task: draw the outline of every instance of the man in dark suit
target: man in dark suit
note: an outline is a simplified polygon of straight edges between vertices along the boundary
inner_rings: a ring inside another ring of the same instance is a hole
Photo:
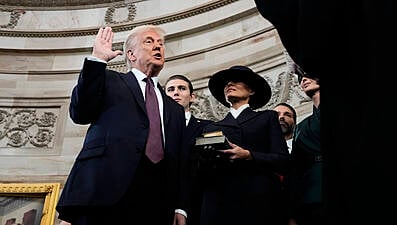
[[[185,143],[189,152],[189,170],[191,194],[190,195],[190,209],[188,212],[189,216],[186,222],[191,225],[198,225],[202,198],[202,189],[199,175],[197,170],[198,168],[198,156],[195,150],[195,143],[196,137],[202,136],[203,127],[212,122],[211,120],[199,119],[192,115],[191,110],[191,106],[194,102],[196,98],[191,81],[185,75],[171,75],[165,83],[165,88],[166,94],[184,107],[185,111],[186,124],[187,128],[185,132]]]
[[[209,90],[216,99],[226,107],[230,107],[230,111],[223,120],[208,125],[204,128],[205,132],[221,131],[229,141],[230,149],[219,149],[223,154],[212,154],[208,158],[204,184],[203,201],[200,221],[202,225],[217,225],[221,224],[236,225],[258,225],[267,224],[278,225],[284,222],[282,207],[282,196],[281,181],[277,174],[284,174],[289,157],[288,148],[283,136],[277,113],[273,110],[253,111],[267,104],[271,97],[271,88],[264,78],[247,67],[243,66],[234,66],[216,73],[209,79]]]
[[[62,192],[57,207],[60,219],[69,222],[73,225],[124,224],[132,224],[171,225],[176,218],[176,224],[185,224],[180,197],[181,191],[180,186],[181,162],[187,159],[181,159],[182,145],[185,122],[183,108],[165,94],[158,82],[157,77],[164,65],[164,31],[159,27],[151,25],[143,25],[133,29],[124,44],[125,58],[129,70],[127,74],[106,69],[107,62],[124,52],[112,49],[113,33],[110,27],[100,28],[94,42],[92,55],[86,58],[77,83],[73,90],[70,106],[70,117],[76,124],[90,124],[81,150],[76,159]],[[161,150],[153,154],[149,153],[149,137],[157,127],[158,131],[157,140],[152,142],[157,145],[153,150]],[[152,113],[145,105],[150,99],[159,103],[151,110],[160,112],[154,117],[158,122],[149,118]],[[146,82],[154,82],[154,93],[145,93]]]

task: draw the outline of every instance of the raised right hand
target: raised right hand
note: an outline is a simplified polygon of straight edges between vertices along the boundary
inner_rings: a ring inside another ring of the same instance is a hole
[[[112,50],[113,38],[114,34],[111,27],[106,27],[104,28],[100,28],[95,38],[93,47],[92,56],[103,60],[107,62],[119,55],[121,55],[124,53],[120,50],[116,50],[114,51]]]

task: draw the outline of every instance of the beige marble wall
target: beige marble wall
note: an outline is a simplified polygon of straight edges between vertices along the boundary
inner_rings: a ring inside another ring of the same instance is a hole
[[[260,16],[252,0],[220,0],[216,1],[178,0],[153,0],[149,1],[125,1],[125,4],[112,4],[80,8],[45,9],[35,8],[28,8],[23,11],[13,11],[6,7],[0,8],[0,182],[64,182],[75,158],[80,149],[87,126],[73,124],[68,115],[69,98],[85,56],[90,55],[92,42],[98,26],[111,25],[116,33],[114,39],[115,47],[120,49],[131,27],[146,23],[160,24],[167,32],[166,55],[166,66],[159,76],[162,84],[168,76],[176,73],[185,74],[192,79],[199,98],[193,109],[196,116],[214,119],[222,118],[227,109],[215,101],[207,89],[208,78],[217,71],[238,64],[247,65],[260,74],[271,84],[273,95],[272,100],[263,108],[270,108],[279,102],[286,101],[297,107],[299,120],[311,112],[311,104],[299,88],[295,76],[289,73],[283,46],[273,26]],[[125,71],[122,57],[117,57],[109,63],[109,68],[121,71]],[[20,14],[18,19],[11,19],[11,13]]]

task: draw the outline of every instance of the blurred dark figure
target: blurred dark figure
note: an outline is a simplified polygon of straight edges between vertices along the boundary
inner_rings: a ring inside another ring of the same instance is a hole
[[[381,108],[393,101],[394,97],[386,92],[394,89],[394,84],[383,80],[385,74],[394,74],[395,57],[386,57],[395,47],[395,36],[391,29],[394,25],[396,8],[394,1],[389,0],[369,1],[371,0],[354,1],[280,0],[254,0],[261,15],[272,23],[278,31],[283,44],[291,57],[306,73],[321,77],[323,105],[322,104],[321,142],[324,164],[324,201],[326,209],[327,224],[343,225],[366,224],[384,224],[393,219],[394,212],[388,207],[383,206],[394,204],[396,185],[390,173],[394,168],[390,168],[394,163],[388,155],[395,135],[389,132],[381,132],[385,129],[379,119],[384,116]],[[388,127],[395,127],[394,121],[387,121]],[[352,119],[349,115],[355,115]]]

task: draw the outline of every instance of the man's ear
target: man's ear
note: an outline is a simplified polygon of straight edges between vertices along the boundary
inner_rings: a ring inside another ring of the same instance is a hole
[[[137,59],[136,58],[135,55],[134,55],[132,50],[128,50],[127,52],[127,56],[130,61],[133,62]]]
[[[189,102],[192,103],[196,100],[196,95],[193,93],[190,94],[191,97]]]

